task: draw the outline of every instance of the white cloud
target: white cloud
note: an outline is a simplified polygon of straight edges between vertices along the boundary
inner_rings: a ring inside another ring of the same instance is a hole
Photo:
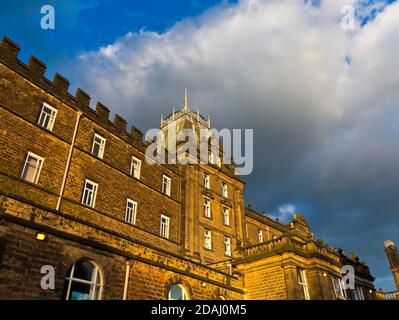
[[[316,131],[320,125],[340,120],[355,107],[363,107],[363,101],[379,99],[385,92],[378,90],[371,92],[367,89],[371,84],[382,86],[382,91],[387,91],[386,81],[393,85],[397,82],[397,73],[386,74],[397,64],[398,48],[395,36],[398,29],[398,5],[393,5],[363,29],[358,29],[351,38],[339,25],[340,6],[352,1],[323,1],[320,8],[296,1],[264,1],[246,0],[236,6],[218,7],[197,18],[185,20],[162,34],[151,32],[129,33],[97,51],[83,54],[79,76],[86,84],[89,91],[129,118],[136,113],[147,125],[151,122],[142,111],[143,105],[155,113],[168,112],[171,104],[175,104],[180,97],[183,87],[189,87],[195,103],[203,110],[219,116],[228,111],[237,116],[244,107],[248,112],[245,123],[249,126],[253,119],[251,115],[263,114],[272,120],[275,116],[285,118],[298,116]],[[353,64],[350,68],[345,63],[345,56],[351,56]],[[385,76],[384,83],[375,84],[375,77]]]
[[[278,219],[280,222],[287,223],[292,220],[292,216],[297,212],[295,212],[295,208],[293,205],[289,204],[285,204],[278,207],[278,213],[279,214],[271,216],[274,218],[278,218]]]

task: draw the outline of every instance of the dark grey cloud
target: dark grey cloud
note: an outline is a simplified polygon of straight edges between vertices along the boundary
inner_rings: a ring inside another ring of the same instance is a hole
[[[203,115],[211,115],[214,128],[254,128],[254,171],[247,179],[246,200],[255,207],[281,216],[281,206],[290,205],[306,215],[316,235],[323,238],[331,245],[344,248],[348,253],[353,250],[370,265],[374,274],[379,280],[375,284],[391,290],[393,286],[383,248],[383,241],[389,238],[399,243],[399,196],[399,72],[397,68],[399,19],[399,6],[397,2],[383,9],[379,2],[380,13],[366,25],[349,32],[341,29],[339,19],[341,6],[356,2],[336,0],[323,1],[320,6],[313,6],[307,2],[245,0],[236,5],[225,5],[212,9],[199,17],[182,21],[163,34],[148,32],[130,33],[98,51],[82,54],[77,70],[78,82],[94,96],[107,104],[112,110],[121,114],[133,124],[144,130],[158,126],[161,113],[168,114],[174,105],[180,106],[185,86],[189,89],[191,106],[195,111],[198,106]],[[364,16],[369,8],[358,14]]]

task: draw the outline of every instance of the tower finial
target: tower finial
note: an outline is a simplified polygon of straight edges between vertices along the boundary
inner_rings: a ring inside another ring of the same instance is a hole
[[[188,108],[188,101],[187,92],[187,88],[185,88],[185,93],[184,102],[184,106],[183,110],[186,111],[190,110]]]

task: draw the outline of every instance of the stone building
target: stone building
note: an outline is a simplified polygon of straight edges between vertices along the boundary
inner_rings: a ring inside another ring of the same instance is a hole
[[[0,46],[0,299],[374,299],[373,279],[366,264],[315,239],[304,216],[297,213],[289,224],[283,224],[246,206],[244,199],[244,181],[234,173],[234,165],[223,164],[221,154],[216,154],[210,164],[159,164],[146,161],[145,152],[150,142],[144,142],[142,133],[134,126],[127,132],[127,122],[118,115],[110,122],[108,108],[98,101],[94,109],[90,107],[90,96],[79,87],[73,96],[68,91],[69,81],[57,73],[51,81],[44,77],[46,65],[32,55],[26,65],[18,60],[19,46],[4,36]],[[168,135],[171,128],[210,128],[210,121],[190,110],[186,101],[184,107],[161,120],[161,131]],[[341,267],[350,264],[355,268],[355,288],[345,289]],[[54,287],[50,284],[54,270]]]

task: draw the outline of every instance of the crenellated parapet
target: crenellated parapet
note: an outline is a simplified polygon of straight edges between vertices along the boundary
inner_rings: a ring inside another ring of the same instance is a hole
[[[80,88],[76,89],[75,95],[71,95],[69,92],[70,81],[59,73],[55,73],[52,81],[45,77],[45,73],[47,68],[45,63],[40,60],[35,56],[31,55],[27,65],[18,59],[20,50],[20,46],[8,38],[4,36],[0,43],[0,63],[4,65],[19,74],[32,83],[69,106],[80,112],[101,125],[130,144],[142,150],[146,148],[146,144],[143,140],[143,133],[132,125],[130,131],[127,130],[127,122],[123,117],[118,114],[115,115],[114,121],[109,120],[110,110],[102,103],[97,101],[95,109],[90,108],[90,103],[91,99],[90,95]]]

